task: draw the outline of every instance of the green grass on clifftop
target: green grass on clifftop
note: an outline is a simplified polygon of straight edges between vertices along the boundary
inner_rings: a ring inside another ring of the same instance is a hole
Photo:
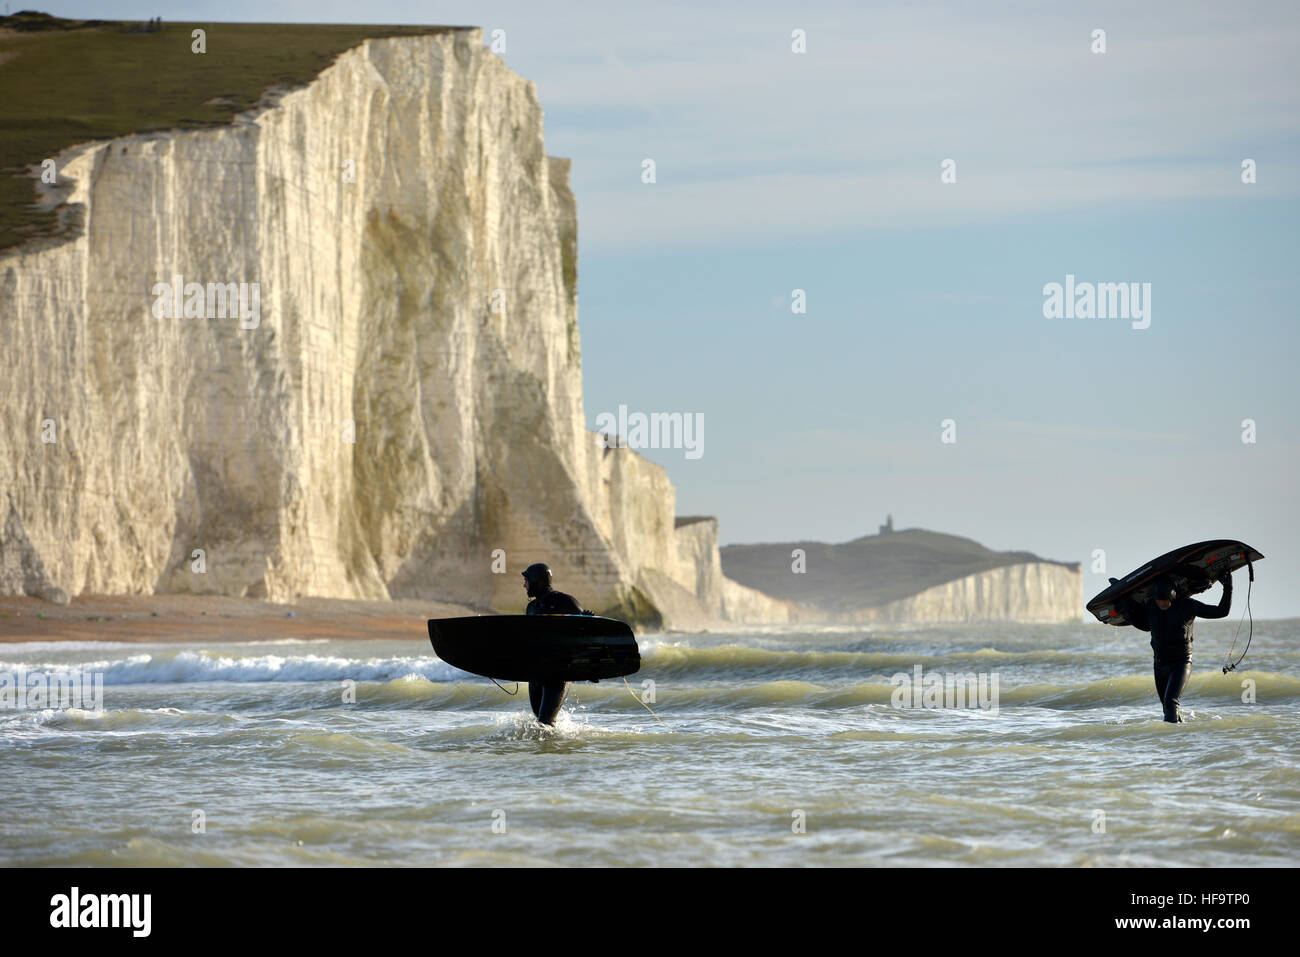
[[[456,27],[229,23],[163,23],[160,31],[148,32],[142,22],[64,20],[37,13],[25,12],[0,18],[0,200],[0,250],[56,232],[56,214],[36,208],[34,181],[27,169],[75,144],[141,132],[219,125],[255,105],[268,88],[305,85],[341,53],[368,38],[442,33]],[[192,53],[192,30],[206,30],[206,54]]]

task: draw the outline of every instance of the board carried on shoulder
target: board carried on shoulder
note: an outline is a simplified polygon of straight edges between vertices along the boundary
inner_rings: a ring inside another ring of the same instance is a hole
[[[590,681],[631,675],[640,669],[639,649],[630,626],[620,620],[588,615],[503,615],[428,619],[428,633],[435,652],[447,664],[478,675],[504,681]]]
[[[1103,623],[1118,625],[1130,625],[1119,605],[1121,599],[1130,599],[1140,605],[1149,597],[1155,583],[1162,578],[1170,579],[1181,596],[1200,594],[1226,574],[1265,558],[1261,553],[1242,542],[1233,540],[1213,540],[1189,545],[1161,555],[1110,585],[1086,604],[1087,610]]]

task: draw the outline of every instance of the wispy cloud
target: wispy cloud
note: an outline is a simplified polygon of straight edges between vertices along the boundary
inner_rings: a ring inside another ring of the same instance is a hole
[[[983,426],[998,430],[1045,437],[1094,441],[1184,443],[1191,438],[1183,433],[1157,432],[1123,428],[1082,426],[1060,423],[1050,423],[994,419],[982,421]]]
[[[758,4],[742,11],[657,7],[643,14],[594,12],[590,32],[560,38],[571,58],[538,78],[551,152],[582,156],[574,171],[587,245],[748,243],[856,229],[944,226],[1093,207],[1239,195],[1238,165],[1248,155],[1267,166],[1256,192],[1294,196],[1300,175],[1293,148],[1300,135],[1300,90],[1292,52],[1300,45],[1300,14],[1287,7],[1249,3],[1226,11],[1205,3],[1104,4],[1044,10],[1022,4],[947,4],[853,7],[808,13]],[[795,26],[808,30],[808,54],[791,54],[788,35]],[[958,184],[941,185],[939,163],[950,157],[958,162]],[[658,184],[640,183],[640,164],[645,157],[657,161]],[[1107,29],[1108,53],[1089,52],[1090,31]],[[641,122],[589,122],[633,113]]]

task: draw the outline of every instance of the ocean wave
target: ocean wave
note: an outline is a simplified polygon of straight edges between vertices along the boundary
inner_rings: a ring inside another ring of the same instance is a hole
[[[1154,681],[1150,674],[1140,674],[1067,685],[1045,684],[1028,684],[1016,686],[1001,682],[1000,692],[1003,705],[1030,705],[1071,710],[1099,705],[1124,704],[1152,701],[1156,698]],[[1242,699],[1244,681],[1251,681],[1256,699],[1261,702],[1276,703],[1300,698],[1300,678],[1272,672],[1241,671],[1226,675],[1216,672],[1193,673],[1183,694],[1184,705],[1196,699],[1231,700],[1249,707]]]
[[[223,729],[241,724],[243,719],[231,714],[207,712],[194,712],[168,707],[90,710],[78,708],[54,709],[50,708],[0,712],[0,742],[17,743],[25,740],[40,741],[52,734],[77,736],[83,734],[102,735],[144,733],[182,733],[198,730]]]
[[[999,706],[1075,710],[1122,705],[1151,705],[1155,700],[1154,681],[1146,668],[1096,680],[1071,655],[1053,649],[1007,652],[986,648],[943,656],[822,650],[790,651],[725,644],[711,647],[671,641],[651,641],[643,645],[643,667],[630,682],[654,681],[660,700],[676,707],[703,709],[761,707],[847,708],[890,703],[896,689],[889,679],[900,672],[911,677],[919,665],[925,674],[992,674],[999,677]],[[233,654],[229,651],[167,649],[89,661],[21,665],[29,672],[102,674],[104,686],[223,683],[276,686],[275,692],[231,691],[229,706],[238,709],[263,703],[312,707],[320,689],[303,688],[303,700],[281,685],[357,681],[359,706],[477,708],[508,700],[489,680],[454,668],[432,654],[362,658],[316,654]],[[1226,675],[1207,670],[1192,675],[1184,700],[1242,705],[1243,681],[1251,681],[1256,699],[1263,705],[1300,701],[1300,678],[1276,672],[1246,670]],[[596,685],[578,684],[585,697],[638,707],[618,679]],[[1014,666],[1031,665],[1030,673],[1018,673]],[[0,672],[21,666],[0,662]],[[519,700],[527,705],[526,692],[521,685]],[[1116,672],[1111,662],[1100,673]]]
[[[103,675],[104,685],[196,683],[209,682],[305,682],[353,680],[358,681],[389,681],[414,675],[433,681],[452,681],[465,677],[466,673],[430,656],[359,659],[317,655],[287,656],[269,655],[235,656],[205,651],[176,651],[153,654],[135,654],[122,659],[67,663],[0,663],[0,670],[14,670],[21,666],[29,674],[37,672],[57,673],[78,672],[87,675]]]
[[[722,676],[747,673],[784,674],[841,671],[864,673],[878,672],[882,669],[911,669],[915,664],[932,665],[941,659],[922,654],[870,653],[850,651],[801,651],[775,650],[737,645],[701,647],[686,644],[662,643],[654,647],[642,649],[643,670],[670,675],[692,675],[710,672]]]
[[[678,684],[670,680],[656,680],[654,709],[662,715],[673,711],[758,709],[767,711],[786,708],[828,710],[881,706],[892,710],[896,686],[883,681],[841,682],[780,679],[771,681],[742,681],[708,684]],[[1029,707],[1065,711],[1148,704],[1158,709],[1153,680],[1147,675],[1133,675],[1074,684],[1012,684],[999,680],[998,708]],[[1300,698],[1300,679],[1275,673],[1251,672],[1226,677],[1214,672],[1194,675],[1184,696],[1184,707],[1200,703],[1249,709],[1254,706],[1241,702],[1241,677],[1254,681],[1257,698],[1262,703],[1275,704]],[[637,709],[639,703],[618,681],[574,685],[572,693],[598,708]],[[473,694],[464,704],[477,706],[483,699]]]
[[[970,651],[936,652],[932,649],[900,650],[869,650],[860,644],[846,649],[775,649],[732,644],[705,646],[664,641],[651,646],[641,645],[644,671],[676,676],[725,677],[763,676],[796,678],[817,675],[853,678],[871,675],[911,672],[918,665],[927,671],[947,667],[955,671],[1027,665],[1057,666],[1079,664],[1078,653],[1051,649],[1008,651],[986,648]],[[1122,662],[1132,659],[1132,654],[1111,654],[1092,652],[1087,659],[1095,664]]]

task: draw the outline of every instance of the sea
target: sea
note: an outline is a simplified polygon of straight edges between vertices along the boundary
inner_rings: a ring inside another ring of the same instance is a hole
[[[7,866],[577,866],[1148,867],[1295,866],[1300,852],[1300,620],[1254,622],[1248,655],[1236,672],[1220,671],[1238,623],[1198,623],[1194,672],[1183,699],[1186,724],[1162,723],[1145,634],[1096,624],[798,628],[639,636],[643,668],[629,678],[573,685],[556,727],[541,727],[529,712],[526,689],[460,672],[436,658],[422,632],[405,641],[278,640],[187,643],[35,642],[0,645],[0,864]]]

